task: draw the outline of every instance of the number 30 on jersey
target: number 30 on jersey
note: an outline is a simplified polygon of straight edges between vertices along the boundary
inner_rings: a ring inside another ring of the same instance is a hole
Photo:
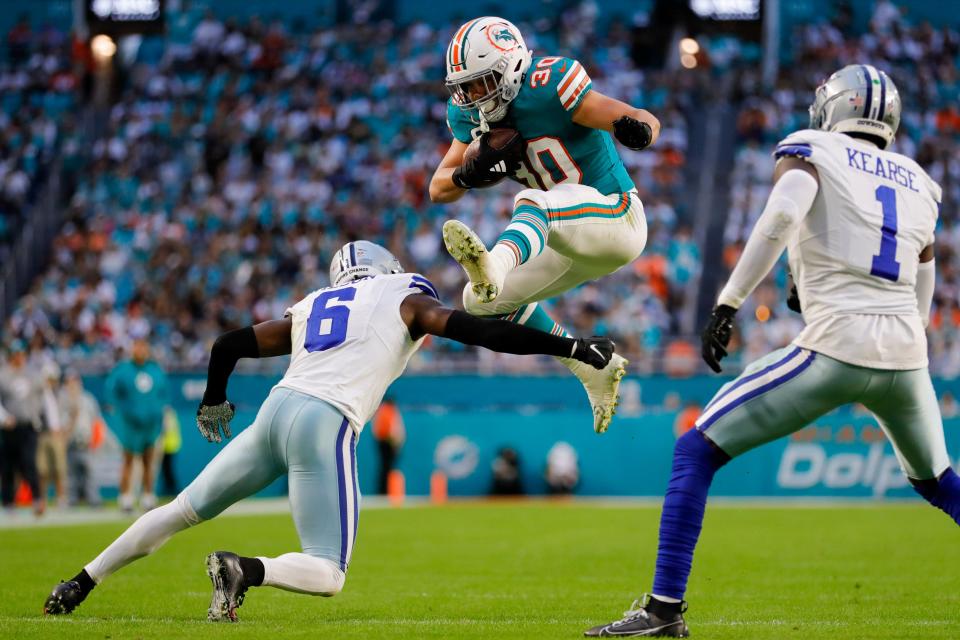
[[[527,141],[525,160],[520,170],[516,172],[516,178],[525,183],[528,187],[544,190],[548,190],[559,184],[568,183],[580,184],[584,175],[559,138],[551,136],[542,136]]]

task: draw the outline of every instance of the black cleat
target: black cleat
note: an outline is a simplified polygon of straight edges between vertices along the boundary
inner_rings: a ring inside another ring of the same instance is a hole
[[[247,588],[244,584],[244,578],[238,555],[232,552],[220,551],[208,555],[206,559],[207,572],[212,582],[213,592],[210,606],[208,610],[208,619],[212,621],[218,621],[238,622],[237,609],[242,605]]]
[[[668,637],[685,638],[689,637],[689,630],[682,615],[686,610],[686,602],[682,602],[677,609],[646,595],[642,600],[636,600],[620,620],[593,627],[583,633],[588,637]]]
[[[74,581],[62,581],[55,587],[47,598],[45,602],[43,611],[45,615],[61,615],[70,613],[85,599],[86,595],[82,590],[78,582]]]

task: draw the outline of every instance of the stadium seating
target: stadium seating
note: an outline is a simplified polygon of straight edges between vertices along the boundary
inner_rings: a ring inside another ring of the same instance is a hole
[[[6,34],[4,57],[6,62],[0,67],[0,180],[0,265],[9,258],[11,245],[15,242],[30,205],[35,199],[37,186],[42,180],[58,148],[75,135],[76,123],[70,114],[77,102],[79,77],[72,65],[70,41],[64,33],[54,28],[46,28],[33,32],[25,20],[14,24]],[[75,145],[67,144],[67,154],[72,153]]]

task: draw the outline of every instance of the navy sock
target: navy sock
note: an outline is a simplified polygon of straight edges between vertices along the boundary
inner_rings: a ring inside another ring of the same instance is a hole
[[[911,480],[915,490],[929,502],[949,515],[956,523],[960,525],[960,477],[949,467],[939,478],[927,480]]]
[[[731,459],[712,443],[698,429],[692,429],[679,439],[675,445],[672,473],[664,499],[659,532],[659,545],[653,589],[654,594],[672,598],[683,599],[692,564],[694,550],[700,534],[709,488],[716,471]]]

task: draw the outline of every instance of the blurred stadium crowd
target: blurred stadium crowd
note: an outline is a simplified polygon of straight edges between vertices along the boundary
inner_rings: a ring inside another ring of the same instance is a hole
[[[67,35],[53,28],[34,31],[22,20],[7,35],[7,64],[0,68],[0,264],[6,263],[17,230],[22,224],[59,143],[70,138],[77,129],[73,113],[77,103],[79,74],[75,73]]]
[[[58,146],[73,188],[66,224],[55,241],[52,265],[33,285],[5,326],[5,337],[25,340],[36,357],[103,371],[132,339],[149,337],[158,360],[172,370],[204,367],[210,342],[224,330],[275,317],[310,290],[326,284],[328,259],[343,242],[361,237],[386,244],[409,270],[422,271],[451,303],[459,300],[464,275],[443,249],[439,228],[451,216],[466,220],[490,243],[509,219],[515,185],[474,192],[453,205],[432,205],[426,186],[450,139],[445,122],[443,53],[454,26],[354,24],[306,32],[278,22],[224,20],[195,8],[172,16],[167,38],[144,41],[118,100],[95,139],[80,139],[74,116],[88,62],[66,35],[21,24],[7,36],[8,62],[0,77],[4,92],[0,131],[5,153],[0,168],[0,235],[15,224],[52,149]],[[551,302],[559,321],[573,332],[611,334],[640,370],[655,370],[671,352],[695,355],[690,337],[680,335],[680,311],[695,291],[703,265],[688,201],[688,108],[707,98],[712,72],[639,71],[631,59],[629,31],[618,23],[600,24],[587,2],[578,10],[520,25],[535,52],[569,55],[585,64],[599,90],[651,110],[664,123],[661,139],[652,151],[620,151],[639,188],[650,226],[648,247],[634,266]],[[841,19],[799,31],[797,60],[783,68],[774,93],[766,92],[751,67],[736,69],[738,151],[730,185],[731,210],[725,235],[724,266],[730,269],[768,193],[774,143],[789,131],[804,126],[812,90],[830,70],[863,58],[890,72],[904,96],[906,113],[897,148],[916,157],[946,187],[938,255],[939,280],[932,342],[934,371],[960,374],[960,332],[956,208],[959,190],[957,32],[908,23],[884,0],[868,34],[852,37]],[[742,360],[790,341],[800,320],[783,307],[784,273],[780,269],[744,312]],[[475,354],[443,340],[424,353],[418,365],[507,366],[517,369],[542,366],[535,360]]]

